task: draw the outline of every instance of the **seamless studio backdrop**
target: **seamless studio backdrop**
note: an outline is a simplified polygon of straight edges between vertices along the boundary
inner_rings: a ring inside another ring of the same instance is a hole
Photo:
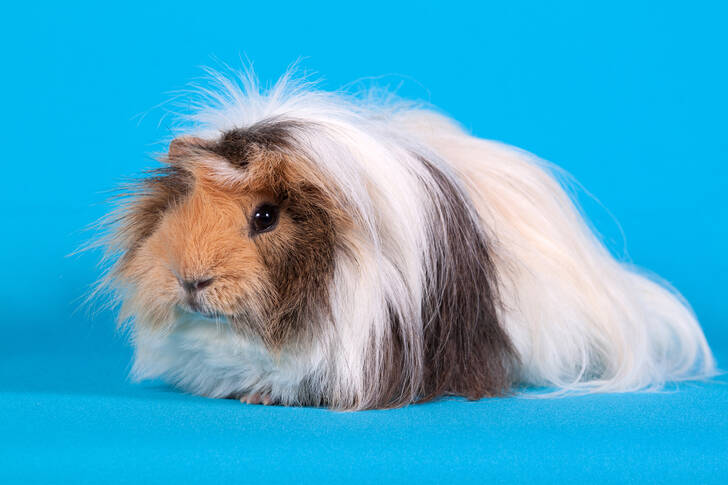
[[[88,313],[81,304],[97,275],[98,253],[68,256],[92,235],[83,229],[105,213],[107,193],[128,177],[156,165],[153,156],[171,136],[166,101],[203,74],[199,66],[242,66],[241,58],[249,59],[263,82],[273,82],[295,60],[327,90],[353,83],[390,87],[400,95],[433,103],[475,134],[519,146],[563,167],[580,182],[579,201],[612,252],[662,276],[684,295],[696,311],[721,368],[728,365],[728,258],[725,251],[728,232],[727,13],[723,2],[611,2],[600,7],[582,2],[407,3],[380,2],[323,4],[246,2],[214,3],[177,1],[118,4],[36,2],[7,6],[0,22],[2,53],[2,185],[0,399],[0,482],[106,483],[260,481],[384,480],[537,481],[679,481],[722,484],[728,475],[728,381],[722,376],[709,383],[685,383],[661,393],[586,396],[551,400],[508,398],[470,402],[452,399],[397,410],[341,414],[324,410],[253,406],[180,394],[159,382],[135,384],[126,379],[132,353],[123,335],[116,332],[114,311]]]

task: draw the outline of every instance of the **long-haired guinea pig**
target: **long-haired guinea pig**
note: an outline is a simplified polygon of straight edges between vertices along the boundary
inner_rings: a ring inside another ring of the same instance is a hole
[[[615,260],[592,232],[556,178],[554,169],[527,153],[502,144],[473,137],[448,118],[416,105],[322,92],[285,77],[270,89],[260,89],[252,79],[225,80],[207,93],[163,158],[163,165],[131,187],[111,216],[106,244],[112,261],[103,283],[121,304],[120,320],[128,323],[135,351],[132,374],[137,379],[160,378],[188,392],[218,398],[235,398],[246,402],[352,410],[396,407],[449,395],[472,399],[508,394],[528,386],[547,386],[554,394],[627,391],[658,387],[667,381],[706,377],[715,373],[714,361],[698,322],[685,302],[670,288]]]

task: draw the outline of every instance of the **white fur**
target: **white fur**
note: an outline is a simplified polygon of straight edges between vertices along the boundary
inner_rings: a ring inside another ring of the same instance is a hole
[[[557,387],[563,390],[599,392],[627,391],[658,387],[666,381],[706,377],[716,372],[713,357],[694,315],[681,297],[666,284],[614,259],[592,233],[551,172],[558,171],[532,155],[505,145],[468,136],[451,121],[430,112],[411,111],[398,115],[397,122],[447,159],[469,183],[471,195],[485,224],[497,243],[495,253],[501,279],[501,293],[504,300],[503,320],[522,360],[521,378],[524,383]]]
[[[274,355],[267,351],[262,343],[241,337],[224,321],[216,321],[187,315],[178,319],[174,328],[168,333],[137,330],[135,337],[135,360],[131,376],[138,380],[163,376],[172,383],[197,394],[213,397],[227,397],[243,391],[251,393],[264,389],[285,404],[292,405],[297,404],[297,387],[307,373],[321,365],[322,354],[311,349],[299,355],[289,353]]]
[[[391,303],[406,324],[406,342],[414,348],[406,367],[412,373],[421,372],[422,319],[419,313],[429,248],[426,222],[436,213],[425,189],[430,176],[413,155],[413,151],[430,153],[440,168],[459,176],[491,241],[503,304],[500,316],[523,364],[518,373],[523,383],[551,386],[567,391],[596,392],[626,391],[655,387],[669,380],[707,377],[715,371],[713,358],[700,328],[687,304],[670,288],[615,260],[594,236],[546,164],[521,150],[469,136],[451,121],[435,113],[410,107],[359,101],[314,90],[309,85],[293,83],[286,77],[265,93],[256,84],[253,77],[242,76],[242,90],[235,82],[219,76],[220,90],[208,90],[188,121],[193,123],[181,133],[213,138],[227,129],[245,127],[264,120],[299,120],[311,127],[296,134],[297,144],[312,162],[323,183],[334,184],[341,204],[351,209],[359,228],[344,236],[348,252],[339,254],[331,290],[332,331],[319,337],[314,345],[273,356],[260,344],[235,335],[228,325],[182,317],[168,333],[151,333],[136,326],[134,375],[140,378],[163,376],[191,392],[214,396],[266,390],[285,404],[296,404],[296,385],[307,376],[316,375],[320,391],[329,393],[334,408],[368,407],[364,373],[369,340],[382,341],[388,330],[387,303]],[[220,165],[221,183],[237,175]]]

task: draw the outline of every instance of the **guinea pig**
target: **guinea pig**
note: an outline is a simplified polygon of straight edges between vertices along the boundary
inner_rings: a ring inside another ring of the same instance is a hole
[[[120,322],[127,322],[134,349],[133,378],[160,378],[187,392],[215,398],[236,398],[243,402],[351,410],[398,407],[447,395],[473,399],[514,394],[529,386],[549,387],[551,394],[631,391],[658,388],[668,381],[705,378],[715,373],[714,359],[699,324],[686,302],[665,283],[615,259],[597,238],[559,182],[559,170],[519,149],[472,136],[447,117],[417,104],[324,92],[286,76],[269,89],[261,89],[253,79],[222,79],[195,107],[158,167],[127,188],[110,216],[105,244],[111,263],[101,284],[120,304]]]

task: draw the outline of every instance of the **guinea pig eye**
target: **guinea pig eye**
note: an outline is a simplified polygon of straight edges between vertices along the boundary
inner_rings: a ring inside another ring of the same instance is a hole
[[[278,221],[279,213],[279,208],[274,205],[265,203],[256,208],[251,219],[250,228],[251,226],[251,233],[256,234],[266,232],[272,230]]]

